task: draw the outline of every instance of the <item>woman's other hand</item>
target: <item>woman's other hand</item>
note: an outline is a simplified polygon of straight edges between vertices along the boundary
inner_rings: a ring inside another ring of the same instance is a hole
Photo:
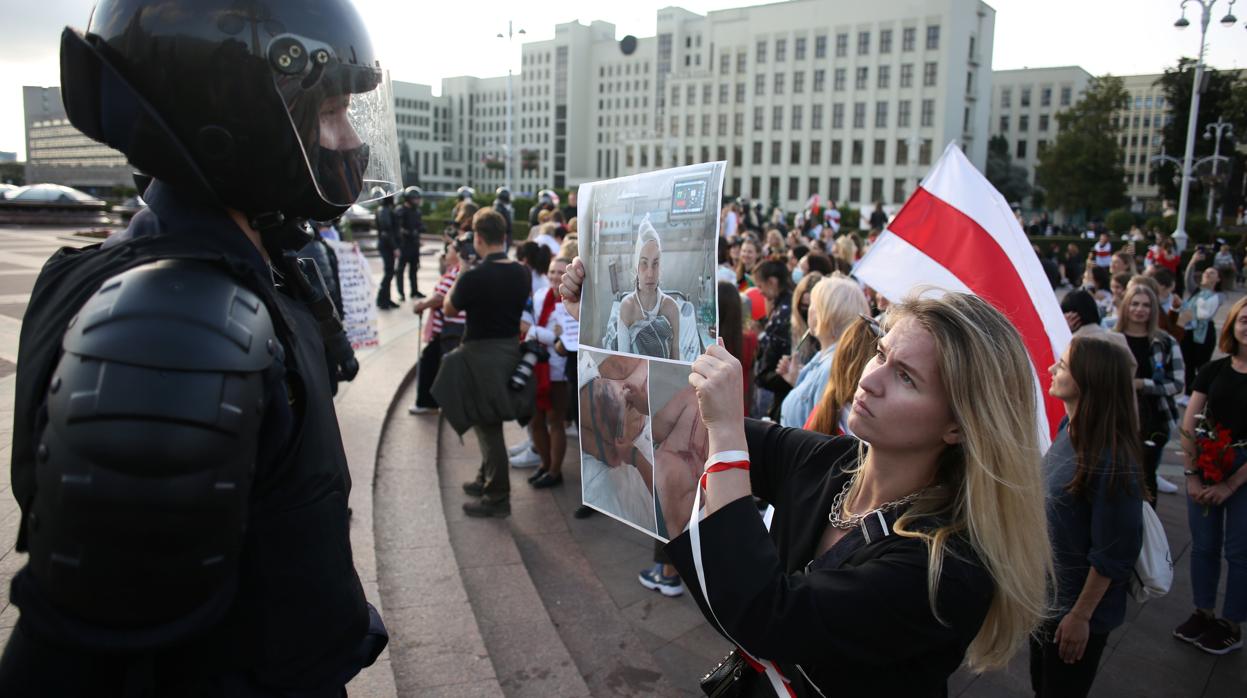
[[[743,403],[739,396],[743,393],[741,364],[723,347],[721,342],[710,346],[692,365],[689,381],[696,392],[702,419],[709,431],[713,432],[718,428],[743,430]]]
[[[560,293],[565,308],[572,317],[578,320],[580,319],[580,308],[581,294],[586,275],[585,265],[578,255],[567,267],[564,273],[560,287]]]

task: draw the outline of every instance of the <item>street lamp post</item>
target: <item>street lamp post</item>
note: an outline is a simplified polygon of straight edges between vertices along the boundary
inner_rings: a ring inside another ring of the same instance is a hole
[[[1223,135],[1234,136],[1232,124],[1224,121],[1223,117],[1218,117],[1218,122],[1207,124],[1204,135],[1205,139],[1215,139],[1214,155],[1212,162],[1212,183],[1209,187],[1208,201],[1206,219],[1211,222],[1213,218],[1215,190],[1218,165],[1221,159],[1220,152],[1220,146]]]
[[[508,57],[507,83],[506,124],[505,136],[506,140],[506,149],[504,159],[504,183],[507,189],[513,191],[512,182],[514,154],[513,140],[514,120],[513,72],[510,63],[510,57]],[[506,34],[498,33],[497,38],[508,40],[508,46],[515,38],[526,34],[525,29],[514,30],[513,21],[509,20]]]
[[[1185,17],[1186,5],[1191,2],[1197,2],[1201,9],[1200,25],[1201,31],[1199,51],[1194,76],[1183,163],[1177,228],[1173,236],[1179,253],[1185,248],[1189,236],[1185,230],[1192,163],[1200,97],[1200,90],[1204,67],[1203,63],[1206,47],[1206,34],[1211,18],[1211,11],[1218,0],[1182,0],[1181,5],[1182,15],[1175,23],[1175,27],[1183,29],[1191,24]],[[1219,22],[1228,29],[1236,23],[1236,18],[1231,12],[1236,0],[1230,0],[1226,15]]]

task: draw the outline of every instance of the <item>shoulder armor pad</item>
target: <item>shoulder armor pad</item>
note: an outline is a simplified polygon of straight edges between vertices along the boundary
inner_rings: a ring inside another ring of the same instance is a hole
[[[219,269],[205,263],[188,260],[163,260],[131,269],[106,281],[71,321],[63,341],[63,351],[88,358],[176,370],[256,372],[266,369],[282,353],[269,312],[259,297]]]

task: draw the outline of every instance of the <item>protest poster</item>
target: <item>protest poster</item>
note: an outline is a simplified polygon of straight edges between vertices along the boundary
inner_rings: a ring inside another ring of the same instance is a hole
[[[378,329],[375,301],[376,291],[367,261],[357,243],[333,240],[325,240],[338,258],[338,278],[343,307],[342,323],[352,347],[356,351],[367,348],[374,348],[379,344]]]
[[[579,252],[587,272],[581,298],[578,376],[581,433],[582,499],[585,504],[663,540],[679,534],[687,523],[697,476],[705,459],[705,433],[688,380],[691,363],[716,339],[718,323],[716,272],[722,186],[726,163],[716,162],[669,169],[583,185],[578,190]]]

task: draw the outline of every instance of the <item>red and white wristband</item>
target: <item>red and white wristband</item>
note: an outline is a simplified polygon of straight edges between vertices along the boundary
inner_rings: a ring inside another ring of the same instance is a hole
[[[711,455],[706,462],[705,468],[700,480],[700,487],[704,490],[706,486],[706,478],[708,474],[736,469],[748,471],[750,467],[749,455],[746,451],[734,450],[717,452]]]

